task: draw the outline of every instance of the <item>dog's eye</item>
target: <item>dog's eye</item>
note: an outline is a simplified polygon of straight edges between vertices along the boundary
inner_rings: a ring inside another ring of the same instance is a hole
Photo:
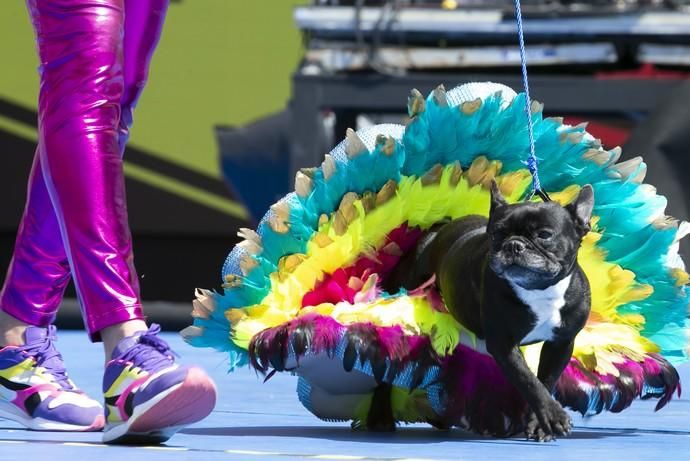
[[[548,229],[542,229],[538,231],[537,236],[538,238],[543,240],[547,240],[553,237],[553,231],[552,231]]]

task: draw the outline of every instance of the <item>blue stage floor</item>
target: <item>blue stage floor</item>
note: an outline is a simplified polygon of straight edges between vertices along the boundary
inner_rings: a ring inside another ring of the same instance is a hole
[[[113,447],[100,444],[100,433],[29,432],[9,421],[0,420],[0,461],[113,460],[129,461],[148,460],[239,460],[258,461],[295,459],[328,460],[529,460],[564,460],[595,461],[626,460],[669,461],[690,459],[690,401],[687,397],[674,401],[655,415],[652,402],[639,402],[622,414],[598,416],[587,421],[575,415],[576,429],[571,437],[546,444],[527,442],[519,439],[497,440],[457,431],[443,432],[424,426],[406,426],[389,435],[352,432],[347,423],[335,424],[321,422],[301,407],[295,393],[296,377],[277,375],[264,385],[254,372],[246,369],[227,375],[223,355],[209,350],[194,349],[184,344],[177,335],[167,334],[166,338],[182,356],[182,362],[202,364],[212,375],[219,386],[219,405],[209,418],[179,433],[162,447]],[[90,344],[83,332],[61,332],[59,344],[73,378],[83,389],[95,396],[99,395],[102,354],[100,346]],[[690,366],[682,369],[685,383],[690,382]]]

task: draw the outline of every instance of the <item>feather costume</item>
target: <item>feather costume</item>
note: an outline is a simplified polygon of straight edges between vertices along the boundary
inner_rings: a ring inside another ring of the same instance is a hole
[[[231,369],[248,364],[265,374],[283,370],[298,375],[297,393],[302,404],[317,417],[331,421],[353,420],[353,427],[364,427],[376,383],[391,383],[393,415],[398,422],[426,422],[438,427],[459,427],[503,437],[522,431],[527,404],[498,368],[482,341],[449,314],[432,280],[412,291],[384,292],[379,286],[400,259],[435,222],[474,214],[488,216],[490,183],[494,177],[508,202],[522,201],[530,193],[531,177],[523,161],[529,154],[524,95],[494,83],[469,83],[447,92],[440,86],[425,99],[414,89],[408,101],[408,126],[380,125],[357,132],[348,129],[346,138],[328,154],[320,167],[301,170],[296,176],[296,190],[272,206],[255,231],[242,228],[239,235],[245,239],[232,250],[222,270],[223,294],[199,289],[193,310],[194,324],[182,333],[192,345],[227,351]],[[586,130],[586,125],[568,126],[559,118],[543,118],[542,105],[534,101],[531,107],[542,188],[561,205],[573,201],[582,185],[592,184],[595,196],[593,228],[583,241],[577,258],[592,287],[592,310],[587,324],[577,337],[573,355],[556,386],[554,397],[564,406],[586,415],[625,410],[635,398],[656,398],[660,409],[681,389],[674,365],[687,359],[688,350],[688,275],[678,254],[678,242],[687,232],[689,226],[664,215],[666,200],[643,181],[647,167],[640,157],[618,163],[620,149],[605,150]],[[529,366],[536,371],[541,343],[521,348]]]

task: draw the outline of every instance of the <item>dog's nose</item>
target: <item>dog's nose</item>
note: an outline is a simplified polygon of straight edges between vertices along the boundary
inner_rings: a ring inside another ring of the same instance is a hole
[[[525,243],[519,240],[507,240],[503,245],[503,250],[509,254],[517,255],[523,252],[526,248]]]

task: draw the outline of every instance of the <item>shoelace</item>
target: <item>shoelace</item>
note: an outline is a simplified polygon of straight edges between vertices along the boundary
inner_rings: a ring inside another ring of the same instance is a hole
[[[160,326],[153,323],[146,333],[139,336],[138,343],[128,349],[121,357],[122,360],[128,361],[145,370],[150,371],[156,371],[172,363],[177,355],[170,347],[167,342],[162,339],[157,335],[160,333]]]
[[[48,330],[48,333],[42,342],[37,342],[19,347],[19,350],[25,352],[35,358],[37,365],[46,368],[54,378],[56,383],[66,390],[73,390],[74,388],[70,382],[65,368],[63,359],[60,353],[55,346],[54,342],[57,340],[54,327],[50,326]]]

